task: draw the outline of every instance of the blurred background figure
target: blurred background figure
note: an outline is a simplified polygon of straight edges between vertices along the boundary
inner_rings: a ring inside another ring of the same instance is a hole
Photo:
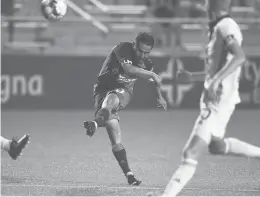
[[[13,16],[15,11],[14,6],[14,0],[1,0],[1,15],[8,17]],[[9,42],[13,42],[14,38],[14,23],[13,21],[9,21],[8,23],[7,32],[8,30],[9,39],[8,37]]]
[[[159,47],[163,46],[170,47],[173,45],[175,46],[179,46],[180,44],[179,28],[179,24],[163,23],[155,23],[153,24],[152,25],[152,30],[156,38],[156,46]],[[178,16],[179,0],[159,0],[152,3],[150,1],[148,5],[152,7],[152,14],[154,17],[171,19],[177,16]],[[172,40],[173,36],[173,31],[174,33],[175,42],[173,44]]]
[[[259,17],[260,15],[260,0],[255,0],[255,8],[257,12],[256,12]]]
[[[193,0],[195,1],[190,1],[191,5],[190,3],[189,16],[189,17],[194,18],[205,16],[205,12],[204,11],[200,9],[199,5],[201,5],[204,3],[200,0]]]
[[[8,43],[15,51],[18,45],[20,50],[25,50],[25,46],[30,50],[40,49],[41,53],[47,53],[50,49],[52,52],[65,51],[66,46],[68,49],[80,47],[80,51],[84,52],[85,47],[97,48],[98,52],[107,50],[117,43],[119,38],[131,40],[140,32],[145,31],[151,32],[155,36],[156,42],[155,49],[162,50],[170,52],[169,48],[186,49],[182,51],[193,49],[200,50],[202,46],[206,41],[205,33],[206,27],[205,21],[203,23],[195,21],[201,18],[205,18],[205,13],[202,9],[205,0],[119,0],[70,0],[72,7],[69,6],[68,12],[62,21],[58,23],[50,23],[40,16],[39,8],[39,2],[32,0],[2,0],[2,15],[8,17],[15,16],[16,21],[6,20],[2,23],[3,35],[3,44]],[[233,0],[234,10],[231,14],[233,17],[253,19],[259,15],[260,5],[259,0],[249,0],[247,1]],[[254,28],[258,28],[258,25],[251,22],[247,24],[242,23],[244,30],[248,32]],[[154,17],[162,21],[161,23],[153,22]],[[23,6],[16,10],[18,2]],[[175,19],[175,23],[168,23]],[[15,42],[17,44],[9,44]],[[257,35],[257,32],[252,33]],[[105,34],[107,36],[101,37]]]

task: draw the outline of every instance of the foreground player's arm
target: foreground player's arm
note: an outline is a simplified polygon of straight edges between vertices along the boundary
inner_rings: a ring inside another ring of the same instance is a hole
[[[229,75],[235,71],[238,67],[242,66],[246,59],[245,56],[244,52],[242,48],[239,44],[235,39],[234,37],[230,35],[226,39],[225,38],[228,51],[233,55],[233,58],[215,75],[213,80],[220,81],[221,81],[227,77]]]
[[[197,82],[204,81],[206,76],[206,74],[203,70],[202,72],[191,72],[193,82]]]
[[[206,73],[204,71],[198,72],[190,72],[186,70],[182,69],[178,71],[178,75],[177,76],[178,80],[185,82],[200,82],[205,80]]]
[[[224,79],[233,72],[239,67],[242,66],[246,59],[245,56],[244,52],[241,46],[242,39],[242,35],[240,30],[239,28],[233,20],[229,19],[229,21],[228,21],[221,26],[218,31],[219,35],[223,38],[224,42],[229,53],[233,55],[232,59],[214,76],[213,81],[221,82]]]

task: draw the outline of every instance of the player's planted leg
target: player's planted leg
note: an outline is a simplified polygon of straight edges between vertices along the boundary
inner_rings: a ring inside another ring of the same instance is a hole
[[[216,139],[212,141],[209,147],[209,149],[210,153],[215,154],[231,156],[235,156],[246,157],[251,158],[260,159],[260,148],[258,147],[242,141],[235,138],[227,138],[223,139]]]
[[[183,159],[181,164],[172,177],[167,186],[162,196],[173,197],[177,195],[185,186],[188,183],[195,173],[198,162],[199,157],[204,150],[207,149],[208,144],[202,139],[196,135],[194,135],[188,143],[184,149],[183,154]]]
[[[112,147],[112,151],[118,163],[127,179],[129,185],[138,185],[142,182],[141,181],[136,179],[136,178],[130,169],[129,166],[127,158],[126,151],[122,143],[121,138],[121,131],[120,126],[118,120],[114,119],[113,119],[106,122],[106,127],[109,137]]]
[[[90,136],[90,137],[93,136],[96,131],[98,127],[103,126],[106,121],[110,118],[112,111],[117,109],[119,105],[119,100],[118,96],[114,93],[111,93],[107,95],[102,104],[101,109],[98,110],[96,114],[96,118],[92,121],[88,121],[84,122],[84,126],[86,129],[86,134]]]

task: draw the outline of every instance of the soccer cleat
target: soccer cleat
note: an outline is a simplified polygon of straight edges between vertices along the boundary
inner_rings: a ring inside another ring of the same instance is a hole
[[[126,175],[127,179],[129,185],[133,185],[137,186],[141,184],[142,181],[136,179],[136,177],[132,174],[134,173],[130,173]]]
[[[27,134],[25,135],[18,140],[14,138],[12,140],[10,144],[10,148],[8,152],[10,157],[15,160],[21,155],[22,151],[26,146],[29,142],[29,135]]]
[[[98,127],[97,123],[94,121],[88,121],[84,122],[84,127],[86,130],[86,135],[90,136],[91,138],[93,136],[96,131]]]

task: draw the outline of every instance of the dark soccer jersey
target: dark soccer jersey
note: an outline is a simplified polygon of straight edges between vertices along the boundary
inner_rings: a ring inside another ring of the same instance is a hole
[[[140,67],[147,70],[152,70],[153,66],[153,65],[150,59],[145,59],[144,62],[138,61],[133,47],[133,43],[127,42],[122,42],[114,47],[110,54],[107,57],[104,62],[101,70],[97,78],[97,87],[98,89],[107,90],[118,88],[126,88],[131,92],[132,92],[134,84],[137,79],[138,78],[131,77],[127,75],[124,71],[122,66],[121,63],[126,63],[131,64],[134,66]]]

